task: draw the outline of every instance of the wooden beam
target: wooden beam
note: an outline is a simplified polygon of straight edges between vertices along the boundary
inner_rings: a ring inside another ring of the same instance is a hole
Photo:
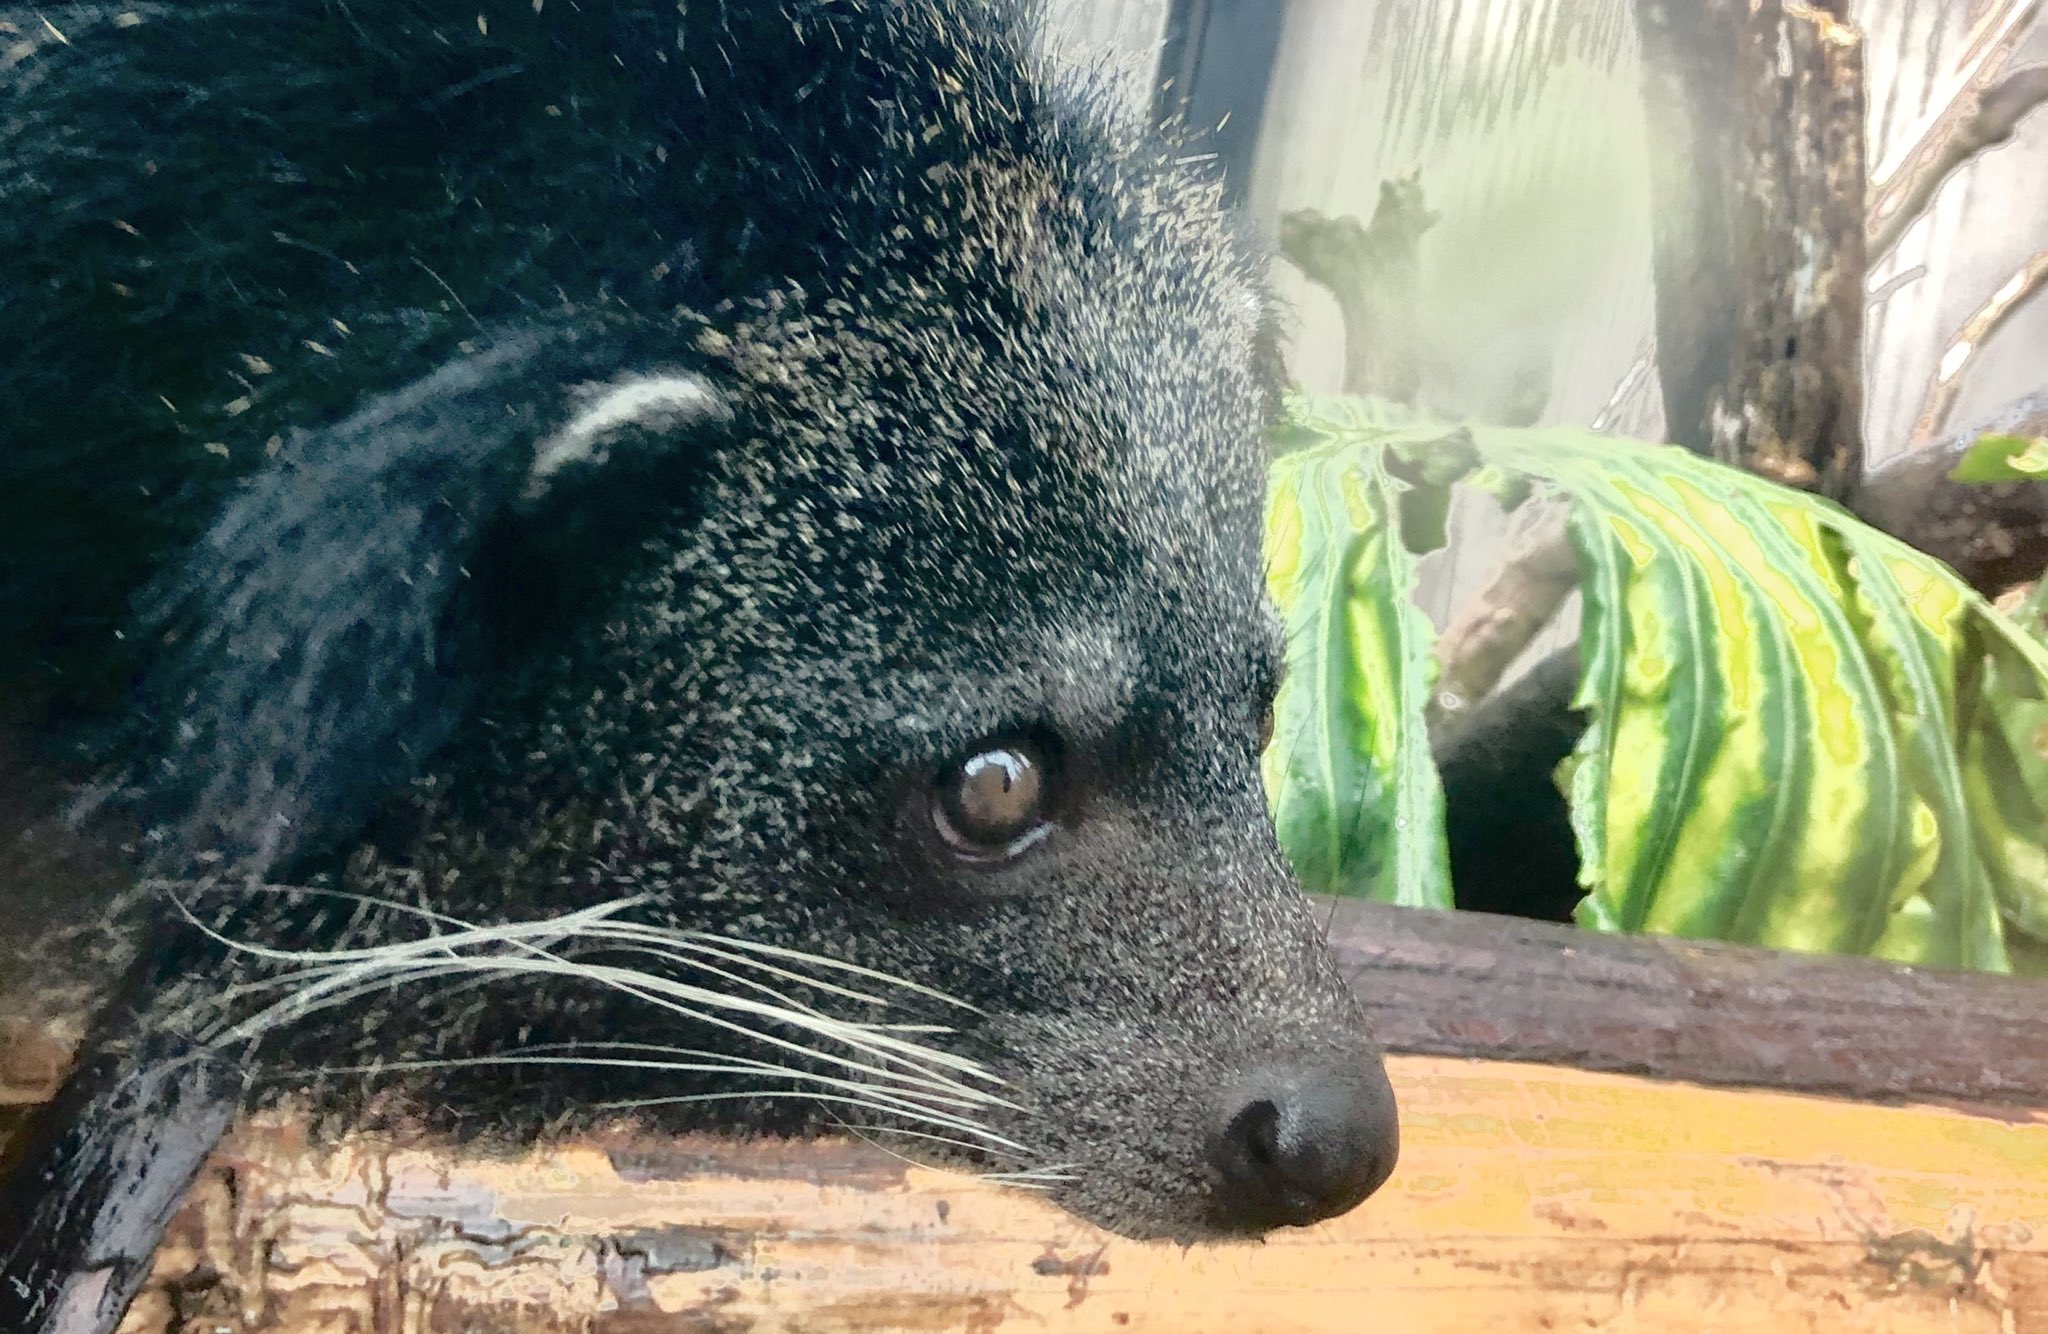
[[[1030,1196],[912,1166],[866,1144],[659,1140],[624,1127],[510,1155],[356,1137],[330,1148],[310,1145],[288,1109],[252,1118],[230,1135],[175,1220],[125,1334],[217,1327],[317,1334],[346,1329],[645,1334],[657,1329],[1087,1331],[1354,1330],[1365,1308],[1379,1327],[1415,1331],[1647,1328],[1680,1333],[1743,1327],[2012,1331],[2048,1320],[2048,1036],[2040,984],[1670,940],[1595,936],[1513,919],[1323,901],[1332,948],[1390,1048],[1389,1067],[1402,1108],[1403,1161],[1390,1187],[1348,1218],[1260,1246],[1182,1249],[1110,1238]],[[15,1103],[45,1095],[63,1066],[62,1039],[41,1030],[0,1055]],[[1471,1059],[1509,1051],[1550,1065]]]
[[[1254,1245],[1183,1248],[1114,1239],[1025,1194],[910,1166],[863,1145],[663,1141],[619,1133],[500,1159],[358,1140],[317,1152],[284,1115],[247,1125],[219,1154],[175,1223],[124,1334],[211,1330],[652,1334],[656,1331],[1022,1331],[1109,1334],[1394,1330],[1409,1334],[1605,1329],[1684,1334],[1755,1328],[2000,1334],[2041,1327],[2048,1305],[2048,1122],[1697,1087],[1528,1066],[1403,1056],[1390,1063],[1404,1115],[1403,1160],[1390,1185],[1351,1216]]]

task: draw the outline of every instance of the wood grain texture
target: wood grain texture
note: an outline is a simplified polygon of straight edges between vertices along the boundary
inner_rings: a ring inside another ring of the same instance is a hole
[[[322,1156],[276,1117],[244,1128],[216,1160],[180,1218],[124,1334],[417,1334],[461,1330],[645,1334],[652,1331],[1206,1331],[1860,1330],[2025,1331],[2048,1329],[2048,1119],[1720,1090],[1520,1065],[1397,1057],[1391,1070],[1404,1107],[1404,1160],[1390,1187],[1350,1217],[1258,1246],[1182,1249],[1111,1239],[1030,1197],[900,1163],[862,1144],[772,1145],[596,1139],[501,1162],[358,1142]]]

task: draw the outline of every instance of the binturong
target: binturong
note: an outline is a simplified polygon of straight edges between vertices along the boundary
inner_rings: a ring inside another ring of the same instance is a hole
[[[1258,760],[1284,647],[1262,583],[1263,433],[1280,407],[1261,265],[1206,180],[1091,81],[1042,59],[1029,14],[993,0],[300,0],[146,0],[123,6],[0,3],[0,639],[37,759],[71,776],[63,819],[116,847],[139,888],[131,953],[63,1091],[8,1145],[0,1205],[0,1329],[106,1329],[145,1277],[157,1229],[236,1112],[289,1097],[331,1129],[377,1123],[517,1144],[629,1113],[650,1131],[840,1132],[1019,1184],[1119,1234],[1194,1242],[1317,1222],[1358,1205],[1394,1167],[1396,1108],[1374,1044],[1271,831]],[[0,886],[18,901],[53,892],[33,878]]]

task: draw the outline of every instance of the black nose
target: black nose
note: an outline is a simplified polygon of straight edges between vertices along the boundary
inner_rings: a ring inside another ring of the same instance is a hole
[[[1343,1064],[1309,1063],[1270,1066],[1242,1083],[1224,1100],[1222,1118],[1211,1148],[1211,1161],[1221,1177],[1215,1197],[1222,1225],[1233,1230],[1264,1231],[1277,1226],[1304,1225],[1346,1213],[1379,1188],[1390,1176],[1399,1153],[1398,1121],[1391,1086],[1377,1060],[1363,1059]]]

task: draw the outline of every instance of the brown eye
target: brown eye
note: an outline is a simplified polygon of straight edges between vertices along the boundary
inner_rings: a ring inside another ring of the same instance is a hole
[[[1032,749],[1017,743],[979,751],[942,776],[936,786],[931,810],[933,823],[940,837],[955,851],[971,857],[1012,857],[1035,843],[1051,828],[1044,815],[1048,799],[1049,773],[1042,757]]]
[[[1270,748],[1273,739],[1275,727],[1275,709],[1270,704],[1262,713],[1260,719],[1259,744],[1259,753],[1263,755],[1266,750]]]

